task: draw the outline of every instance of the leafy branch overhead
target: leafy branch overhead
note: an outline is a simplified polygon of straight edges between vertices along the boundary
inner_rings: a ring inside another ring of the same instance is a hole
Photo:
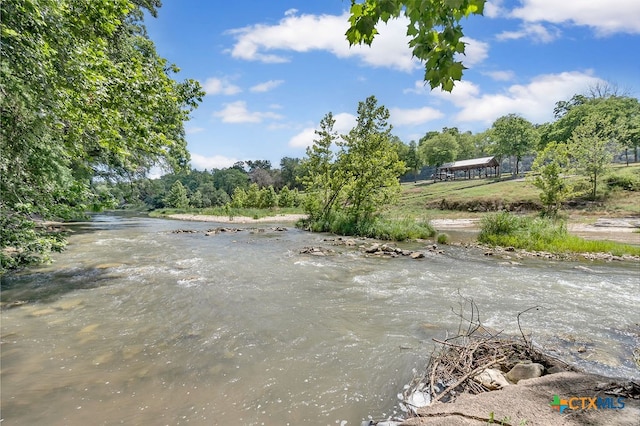
[[[179,83],[173,78],[178,69],[157,54],[154,44],[148,37],[143,23],[143,7],[154,17],[160,4],[159,0],[5,0],[0,3],[2,20],[0,78],[0,226],[0,272],[37,260],[59,244],[50,243],[50,237],[35,226],[34,219],[69,219],[112,204],[113,200],[98,188],[109,180],[130,180],[143,175],[151,166],[158,165],[177,170],[185,168],[189,160],[183,124],[205,95],[198,82],[188,79]]]
[[[371,45],[378,32],[376,28],[380,22],[386,23],[392,18],[398,18],[403,15],[409,20],[407,35],[411,38],[409,44],[412,49],[413,56],[424,62],[425,68],[424,80],[429,83],[432,89],[439,87],[447,91],[452,91],[455,81],[460,81],[465,68],[461,61],[456,60],[455,54],[465,54],[465,43],[461,40],[464,35],[460,21],[471,15],[483,15],[485,0],[436,0],[432,1],[414,0],[366,0],[360,1],[352,0],[349,20],[350,26],[345,35],[350,45],[363,44]]]

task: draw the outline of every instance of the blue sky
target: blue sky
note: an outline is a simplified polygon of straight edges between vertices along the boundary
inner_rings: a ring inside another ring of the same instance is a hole
[[[354,126],[358,103],[373,95],[390,110],[393,133],[407,143],[418,140],[429,131],[450,127],[479,132],[489,127],[496,118],[511,113],[519,114],[534,123],[551,122],[555,102],[568,99],[598,83],[610,82],[629,95],[638,97],[640,90],[640,0],[494,0],[486,4],[484,16],[475,16],[463,21],[467,45],[463,62],[468,69],[451,94],[429,89],[423,82],[424,67],[411,56],[406,37],[406,21],[399,19],[379,27],[379,34],[371,47],[349,47],[345,35],[350,0],[248,0],[242,1],[164,0],[157,19],[146,18],[146,27],[160,55],[182,68],[177,79],[192,78],[198,80],[207,92],[202,103],[186,126],[188,146],[194,169],[226,168],[240,160],[267,159],[277,168],[282,157],[303,157],[321,119],[330,111],[337,118],[336,129],[345,134]]]

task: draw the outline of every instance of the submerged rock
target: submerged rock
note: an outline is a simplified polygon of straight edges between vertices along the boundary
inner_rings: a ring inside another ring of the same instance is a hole
[[[210,236],[215,235],[221,233],[236,233],[242,231],[242,229],[238,228],[219,227],[217,228],[210,229],[204,232],[206,236]]]
[[[329,254],[333,254],[334,252],[333,250],[320,247],[305,247],[300,250],[299,254],[307,254],[315,256],[324,256]]]
[[[185,229],[177,229],[170,232],[176,234],[182,234],[184,233],[189,234],[198,233],[198,231],[197,230]]]

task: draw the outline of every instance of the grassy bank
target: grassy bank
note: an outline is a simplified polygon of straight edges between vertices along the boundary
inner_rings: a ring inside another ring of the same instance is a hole
[[[315,232],[330,232],[340,235],[366,237],[386,240],[401,241],[415,239],[425,239],[435,236],[436,232],[427,219],[419,220],[410,217],[398,219],[391,219],[377,216],[365,221],[355,222],[346,215],[336,213],[331,215],[325,220],[321,220],[311,221],[307,219],[299,222],[297,226]]]
[[[403,184],[399,204],[385,210],[386,217],[395,215],[421,217],[426,214],[430,217],[455,217],[463,214],[467,217],[475,215],[480,216],[485,212],[506,210],[511,211],[535,211],[540,209],[539,190],[526,179],[512,179],[509,175],[501,178],[460,180],[442,182],[424,181]],[[565,204],[565,209],[570,212],[586,215],[605,214],[609,216],[619,216],[640,215],[640,164],[625,165],[617,163],[608,175],[601,177],[597,200],[589,200],[579,194]],[[579,177],[572,176],[566,178],[576,184],[582,181]]]
[[[554,253],[609,253],[616,256],[629,255],[640,256],[640,247],[611,241],[586,240],[568,233],[565,222],[538,217],[517,216],[506,212],[486,215],[481,222],[481,230],[478,238],[479,242],[494,246],[511,247],[533,251],[542,251]]]

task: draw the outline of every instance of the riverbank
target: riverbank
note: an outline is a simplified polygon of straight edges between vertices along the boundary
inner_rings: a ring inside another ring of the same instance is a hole
[[[640,219],[636,218],[599,218],[591,223],[585,223],[581,217],[575,217],[569,221],[567,226],[569,233],[573,234],[582,238],[592,240],[606,240],[628,244],[640,245],[640,233],[636,231],[640,228]],[[223,216],[188,214],[169,214],[164,217],[172,219],[191,221],[246,224],[259,223],[284,223],[291,224],[307,216],[303,214],[281,214],[258,218],[243,216]],[[430,221],[434,228],[441,232],[452,231],[459,231],[478,232],[480,228],[480,218],[474,218],[434,219]]]
[[[617,379],[581,372],[562,372],[520,381],[517,385],[506,386],[502,389],[474,395],[464,394],[459,396],[454,403],[437,403],[418,409],[418,416],[395,424],[399,426],[447,426],[460,425],[475,426],[491,424],[506,425],[558,425],[563,426],[596,425],[627,426],[637,425],[640,418],[640,399],[634,398],[621,396],[629,386],[627,380]],[[568,407],[561,413],[551,405],[556,395],[568,402],[569,398],[590,398],[582,409],[582,400],[572,400],[573,406],[581,409],[572,409]],[[612,403],[610,409],[594,409],[587,404],[593,398],[600,398]]]
[[[300,214],[279,214],[274,216],[270,216],[258,218],[254,218],[245,216],[219,216],[207,215],[185,214],[171,214],[164,216],[171,219],[193,221],[227,223],[238,223],[242,224],[253,223],[294,223],[301,219],[305,218],[308,215]]]

